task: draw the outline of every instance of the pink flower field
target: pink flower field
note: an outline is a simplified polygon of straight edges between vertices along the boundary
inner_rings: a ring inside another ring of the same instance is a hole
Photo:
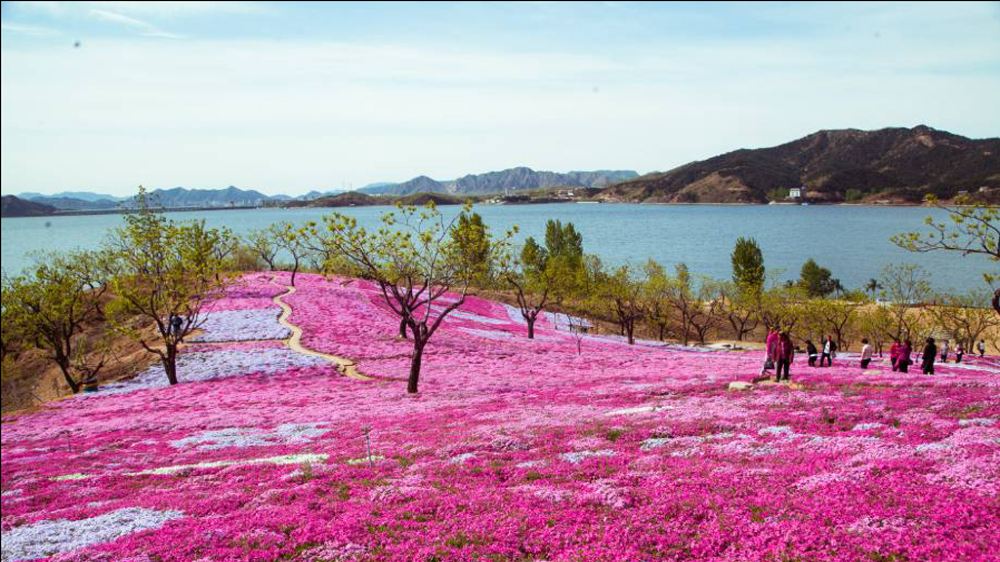
[[[995,357],[939,366],[936,376],[892,373],[879,359],[865,372],[853,357],[840,357],[833,368],[808,368],[801,359],[792,365],[793,387],[764,384],[745,391],[727,390],[729,382],[751,380],[760,368],[760,352],[714,352],[648,344],[629,347],[616,338],[586,337],[579,355],[576,340],[548,317],[539,321],[536,341],[525,339],[525,326],[502,304],[471,297],[432,339],[424,358],[419,396],[404,393],[411,344],[395,337],[399,326],[372,285],[359,281],[299,274],[295,293],[286,297],[306,348],[352,359],[371,382],[341,377],[333,365],[284,347],[275,304],[288,274],[249,274],[208,312],[249,311],[217,318],[251,318],[263,336],[249,341],[240,322],[216,320],[209,342],[186,347],[177,387],[126,381],[106,391],[54,403],[41,411],[4,419],[2,437],[2,559],[75,561],[600,560],[825,561],[1000,561],[1000,361]]]

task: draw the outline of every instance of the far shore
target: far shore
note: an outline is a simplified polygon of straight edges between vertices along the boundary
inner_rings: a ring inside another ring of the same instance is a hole
[[[732,207],[753,206],[841,206],[864,207],[927,207],[922,203],[810,203],[806,204],[789,202],[759,203],[724,202],[641,202],[578,200],[548,200],[541,202],[530,201],[499,203],[475,202],[476,205],[492,206],[496,205],[513,206],[547,204],[597,204],[630,205],[681,206],[728,206]],[[158,209],[157,211],[167,213],[204,211],[267,210],[314,209],[332,208],[393,207],[390,203],[374,205],[310,206],[287,206],[283,205],[267,206],[228,206],[174,207]],[[53,218],[65,216],[74,216],[126,214],[134,211],[132,209],[117,208],[113,209],[60,210],[48,215],[10,216],[1,217],[5,219],[24,218]]]

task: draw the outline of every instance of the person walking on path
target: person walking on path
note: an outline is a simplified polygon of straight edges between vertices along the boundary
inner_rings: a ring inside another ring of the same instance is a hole
[[[908,368],[912,361],[911,359],[912,349],[912,341],[906,338],[899,351],[899,356],[897,359],[897,365],[899,372],[906,373],[908,372]]]
[[[869,343],[867,338],[862,339],[863,346],[861,352],[861,368],[866,370],[872,359],[872,347]]]
[[[898,369],[898,362],[900,354],[901,348],[900,342],[898,338],[894,338],[893,342],[890,348],[889,355],[891,366],[891,370],[895,373]]]
[[[922,355],[922,370],[923,374],[930,375],[934,375],[934,364],[937,353],[937,349],[934,338],[928,336]]]
[[[183,319],[178,315],[172,313],[170,321],[171,323],[171,328],[175,336],[180,337],[182,333]]]
[[[947,359],[949,351],[949,340],[944,340],[941,349],[941,354],[940,358],[942,363],[947,363]]]
[[[977,347],[979,354],[981,358],[984,357],[986,348],[984,340],[980,340],[977,345]]]
[[[794,345],[788,333],[784,330],[780,335],[777,344],[776,378],[777,382],[786,381],[790,381],[790,366],[794,357]]]
[[[831,336],[827,335],[825,339],[822,354],[820,360],[820,367],[824,367],[824,362],[828,362],[826,366],[832,366],[832,359],[837,348]]]
[[[960,341],[956,346],[955,351],[956,363],[961,363],[965,352],[963,344]]]
[[[808,365],[811,367],[815,367],[818,356],[818,351],[814,343],[810,340],[806,340],[806,349],[808,357]]]
[[[772,328],[769,331],[765,341],[765,359],[760,374],[762,377],[768,374],[770,369],[774,368],[775,358],[775,352],[779,336],[777,330]]]

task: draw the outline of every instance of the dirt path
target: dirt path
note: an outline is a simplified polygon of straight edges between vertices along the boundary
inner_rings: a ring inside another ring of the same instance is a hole
[[[288,339],[284,340],[286,345],[294,351],[304,354],[319,357],[334,363],[341,374],[352,379],[369,381],[373,379],[359,372],[354,362],[346,358],[320,352],[306,348],[301,345],[302,329],[288,321],[292,311],[291,307],[281,299],[294,293],[296,289],[292,286],[287,286],[287,291],[272,298],[273,302],[282,308],[282,312],[278,319],[279,323],[289,328],[292,334]]]

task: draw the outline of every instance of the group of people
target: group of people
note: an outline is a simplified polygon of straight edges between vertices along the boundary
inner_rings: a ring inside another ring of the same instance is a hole
[[[777,382],[790,380],[790,366],[794,359],[795,347],[788,332],[770,328],[765,343],[765,361],[760,373],[761,377],[767,376],[770,370],[774,368]],[[815,367],[818,358],[820,367],[831,366],[838,347],[833,338],[828,335],[824,339],[821,350],[810,340],[805,341],[809,366]],[[904,339],[902,343],[895,338],[889,352],[892,371],[906,373],[913,362],[913,346],[910,339]],[[930,375],[934,373],[934,365],[939,352],[934,337],[928,337],[920,356],[922,373]],[[867,369],[873,358],[873,349],[866,337],[862,342],[860,361],[862,369]],[[945,339],[940,350],[940,359],[942,363],[946,362],[950,351],[949,342]],[[954,349],[956,363],[961,363],[965,352],[963,345],[959,342]],[[985,356],[986,345],[983,339],[976,346],[980,356]]]

